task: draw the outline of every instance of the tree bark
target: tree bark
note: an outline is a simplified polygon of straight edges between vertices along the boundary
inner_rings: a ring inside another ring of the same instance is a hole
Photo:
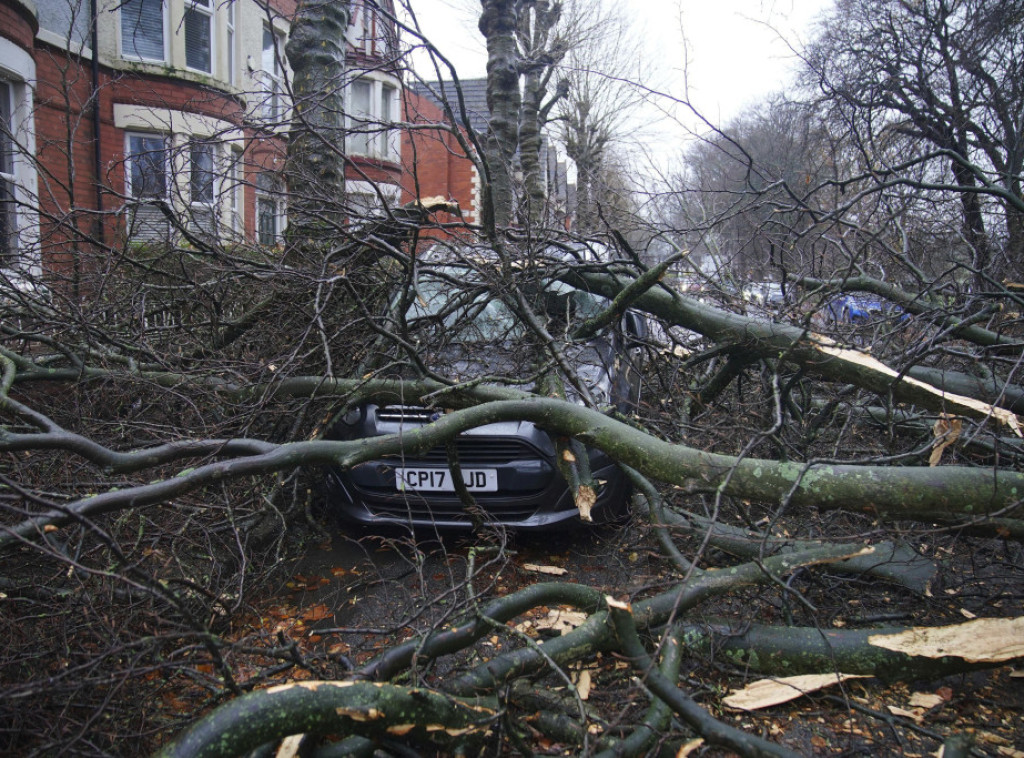
[[[513,177],[515,156],[519,145],[519,122],[522,98],[519,86],[520,61],[516,42],[517,14],[515,0],[481,0],[482,12],[479,22],[479,29],[486,39],[488,55],[487,72],[487,103],[490,114],[489,130],[485,140],[485,166],[488,173],[483,200],[483,225],[486,233],[493,238],[498,230],[509,225],[513,218],[516,201]]]
[[[345,220],[341,212],[345,188],[345,137],[344,94],[347,47],[346,34],[350,18],[349,0],[301,0],[296,11],[286,49],[289,64],[293,73],[294,110],[288,148],[289,186],[289,238],[297,244],[321,243],[337,235]]]

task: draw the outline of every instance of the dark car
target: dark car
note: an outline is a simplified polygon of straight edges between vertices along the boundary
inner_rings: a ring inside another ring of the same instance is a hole
[[[420,275],[406,317],[410,333],[424,335],[422,359],[433,370],[460,381],[482,375],[517,377],[528,373],[530,333],[505,303],[470,287],[455,287],[472,277],[472,270],[447,265]],[[467,488],[490,521],[521,529],[552,527],[580,522],[573,494],[556,466],[556,447],[548,433],[529,421],[493,423],[462,433],[456,440],[458,459]],[[425,453],[370,461],[346,470],[331,468],[327,478],[329,507],[346,520],[367,523],[455,528],[471,526],[472,520],[455,490],[444,446]],[[570,400],[584,391],[596,404],[628,411],[638,401],[639,381],[635,366],[645,321],[630,311],[614,329],[606,329],[584,341],[566,340],[560,344],[578,379],[576,391],[567,383]],[[444,410],[413,405],[363,405],[348,409],[330,426],[328,438],[349,440],[384,435],[399,435],[437,420]],[[538,299],[549,333],[568,335],[573,327],[608,306],[606,299],[556,282],[546,282]],[[586,449],[593,477],[600,486],[591,514],[595,522],[615,520],[625,512],[630,488],[624,473],[601,450]]]

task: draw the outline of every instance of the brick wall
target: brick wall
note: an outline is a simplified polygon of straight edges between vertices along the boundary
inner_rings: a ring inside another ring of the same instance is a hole
[[[405,90],[405,117],[408,122],[420,125],[439,124],[437,129],[426,128],[410,129],[403,133],[402,144],[402,202],[408,202],[417,198],[440,197],[458,202],[463,218],[441,214],[440,222],[447,223],[462,221],[473,223],[480,219],[475,189],[476,168],[456,137],[445,124],[445,118],[442,110],[428,100],[411,91]]]
[[[30,13],[19,3],[8,0],[0,0],[0,35],[10,40],[16,45],[28,52],[32,50],[35,33],[38,27],[35,17]]]

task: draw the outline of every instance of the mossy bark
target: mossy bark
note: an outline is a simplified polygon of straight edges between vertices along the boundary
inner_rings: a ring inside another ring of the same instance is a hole
[[[337,234],[345,220],[342,210],[345,187],[345,130],[344,97],[347,45],[346,35],[350,18],[350,3],[346,0],[323,2],[316,0],[301,0],[296,11],[286,49],[288,61],[292,71],[293,115],[288,148],[289,215],[288,236],[298,249],[325,242]]]

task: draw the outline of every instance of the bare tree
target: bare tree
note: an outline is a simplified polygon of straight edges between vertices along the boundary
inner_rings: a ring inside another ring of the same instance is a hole
[[[859,141],[871,169],[890,176],[899,162],[884,146],[891,133],[908,138],[899,154],[942,165],[936,175],[915,181],[920,186],[947,186],[959,193],[963,233],[971,247],[974,270],[987,270],[991,265],[1014,276],[1024,237],[1020,178],[1024,161],[1020,144],[1021,74],[1024,64],[1024,48],[1021,44],[1022,9],[1019,4],[974,0],[913,3],[851,0],[838,3],[834,12],[825,19],[821,34],[808,53],[809,78]],[[989,228],[988,216],[996,216],[1004,227],[1001,236]]]

